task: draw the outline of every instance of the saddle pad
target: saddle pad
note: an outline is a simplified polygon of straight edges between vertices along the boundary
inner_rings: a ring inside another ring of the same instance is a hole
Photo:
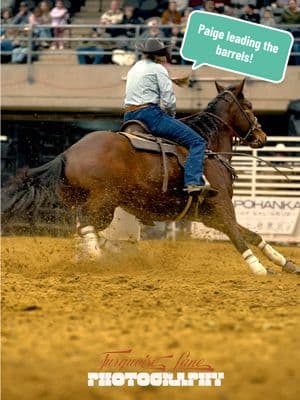
[[[178,155],[177,150],[175,145],[163,143],[159,144],[150,140],[135,135],[131,133],[125,132],[120,132],[122,131],[118,132],[118,133],[126,137],[130,142],[135,149],[140,150],[153,152],[157,153],[161,153],[161,146],[162,146],[165,153],[175,155],[178,159]]]

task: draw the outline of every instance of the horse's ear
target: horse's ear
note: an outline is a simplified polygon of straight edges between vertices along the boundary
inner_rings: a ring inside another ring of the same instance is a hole
[[[244,78],[236,87],[235,89],[236,93],[237,96],[243,92],[243,90],[245,82],[246,79]]]
[[[220,93],[225,90],[225,89],[226,88],[221,85],[216,81],[215,80],[215,85],[218,92],[219,93]]]

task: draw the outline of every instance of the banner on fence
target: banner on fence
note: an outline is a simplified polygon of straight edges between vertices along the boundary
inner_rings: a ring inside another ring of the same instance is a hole
[[[258,197],[254,198],[248,197],[239,197],[235,196],[233,200],[237,221],[242,225],[253,231],[263,235],[267,239],[277,241],[295,242],[300,241],[300,199],[284,197]],[[203,224],[194,222],[192,225],[192,238],[208,238],[213,240],[226,239],[226,236],[204,226]]]

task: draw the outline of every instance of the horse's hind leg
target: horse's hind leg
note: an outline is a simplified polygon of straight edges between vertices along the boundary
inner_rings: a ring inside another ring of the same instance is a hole
[[[283,255],[269,244],[263,240],[263,238],[258,234],[240,225],[238,225],[239,230],[241,234],[247,243],[251,244],[259,248],[265,255],[268,259],[276,264],[276,265],[281,266],[284,272],[300,274],[300,268],[295,265],[292,261],[286,259],[284,255]]]
[[[80,208],[78,217],[80,226],[79,227],[80,239],[81,237],[82,241],[80,248],[81,252],[82,253],[92,259],[96,259],[100,258],[103,254],[102,247],[104,244],[103,239],[99,238],[98,231],[101,231],[105,229],[109,226],[113,219],[114,211],[115,207],[110,205],[104,206],[102,203],[101,207],[94,202],[90,200]]]

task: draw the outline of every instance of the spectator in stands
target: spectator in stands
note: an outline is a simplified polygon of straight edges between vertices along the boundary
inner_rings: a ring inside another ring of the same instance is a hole
[[[103,27],[97,27],[96,29],[92,29],[97,33],[97,37],[105,39],[106,40],[101,41],[97,41],[97,45],[98,49],[100,47],[104,50],[111,51],[116,48],[116,43],[112,40],[107,40],[112,37],[111,36],[109,29],[105,27],[106,26],[108,27],[110,24],[108,20],[102,17],[101,16],[99,23],[100,25],[104,25],[105,26]],[[102,63],[111,63],[111,59],[112,59],[111,55],[107,55],[105,54],[103,58]]]
[[[287,5],[287,0],[277,0],[273,2],[272,3],[271,5],[273,14],[276,24],[280,24],[281,22],[281,17],[286,5]]]
[[[43,1],[39,4],[41,12],[40,23],[42,25],[51,25],[52,19],[50,13],[50,6],[48,2],[49,1]],[[49,47],[49,42],[46,40],[52,37],[52,33],[51,28],[44,27],[40,27],[40,38],[46,39],[41,43],[43,48],[45,48]]]
[[[121,10],[120,7],[120,2],[115,0],[112,0],[111,3],[110,9],[103,14],[102,14],[101,18],[107,22],[109,26],[110,25],[120,24],[123,18],[124,14]],[[112,37],[116,37],[116,36],[120,35],[120,29],[116,28],[108,28],[107,32],[109,32]]]
[[[120,28],[120,34],[118,37],[118,48],[129,49],[133,49],[135,48],[134,41],[132,40],[127,40],[130,39],[135,39],[136,33],[136,29],[127,27],[125,28]],[[123,18],[121,22],[122,25],[138,25],[143,24],[144,20],[140,17],[136,17],[135,14],[135,10],[133,6],[125,6],[124,10],[124,14]]]
[[[161,24],[161,20],[158,18],[154,18],[147,23],[148,28],[145,30],[141,36],[142,39],[155,38],[164,38],[165,36],[164,32],[157,26]]]
[[[1,10],[1,24],[11,24],[13,19],[12,16],[12,10],[10,8],[6,8]]]
[[[235,17],[235,13],[234,8],[230,5],[225,5],[224,8],[224,15],[230,16],[231,17]]]
[[[171,64],[181,64],[182,59],[179,53],[183,36],[178,25],[174,25],[171,30],[170,42],[170,60]]]
[[[288,6],[284,10],[282,14],[281,22],[284,24],[295,25],[300,24],[300,9],[297,5],[297,0],[288,0]],[[299,25],[296,27],[291,27],[290,31],[294,37],[294,43],[291,52],[294,53],[300,53],[300,29]],[[300,55],[293,55],[290,57],[289,64],[292,65],[300,65]]]
[[[121,24],[129,24],[136,25],[143,24],[144,22],[144,20],[140,17],[136,17],[135,15],[135,11],[134,7],[130,6],[125,6],[124,10],[124,14]],[[125,32],[126,36],[130,37],[134,37],[135,35],[135,29],[133,28],[124,28],[126,29],[122,31]]]
[[[40,24],[41,20],[41,18],[42,12],[39,6],[37,6],[30,15],[29,18],[29,25],[33,26],[36,25]]]
[[[281,21],[284,24],[299,24],[300,22],[300,9],[297,4],[297,1],[295,0],[290,0],[288,1],[288,5],[285,9],[282,14]]]
[[[255,23],[260,23],[260,16],[255,10],[255,6],[252,4],[248,4],[247,6],[246,4],[244,11],[245,11],[244,14],[241,15],[241,19],[243,19],[243,20]]]
[[[39,4],[40,8],[42,12],[42,23],[50,25],[52,20],[52,18],[50,12],[51,8],[51,4],[47,1],[41,1]]]
[[[189,16],[193,10],[191,7],[187,7],[184,11],[184,13],[182,17],[181,18],[181,23],[180,21],[181,28],[181,32],[183,35],[186,29],[187,24]]]
[[[50,20],[46,20],[46,22],[44,22],[44,12],[41,7],[42,2],[40,5],[36,7],[31,15],[30,14],[29,20],[29,24],[32,26],[34,35],[35,36],[41,39],[48,39],[52,36],[51,34],[51,30],[52,29],[40,26],[46,23],[50,24],[51,21],[50,12],[49,13]],[[45,40],[42,40],[44,41],[38,43],[44,48],[49,47],[49,43]]]
[[[29,47],[29,42],[27,38],[29,32],[31,28],[27,26],[22,30],[20,37],[19,36],[15,38],[14,43],[14,47],[12,51],[12,58],[11,62],[13,63],[22,64],[27,62],[27,59]],[[37,48],[36,44],[33,40],[31,43],[31,50],[33,51],[37,50]],[[32,61],[33,61],[37,59],[37,55],[32,55]]]
[[[7,28],[1,35],[1,63],[10,63],[12,58],[12,51],[16,45],[15,41],[17,36],[17,32],[12,28]],[[9,52],[9,54],[3,54],[3,52]]]
[[[37,6],[33,11],[29,17],[29,24],[33,32],[33,35],[35,38],[40,36],[40,30],[38,26],[41,22],[41,18],[42,12],[39,6]],[[39,47],[40,43],[39,42],[37,47]]]
[[[268,6],[263,11],[261,21],[260,21],[262,25],[264,25],[274,27],[276,24],[272,11],[272,8]]]
[[[165,11],[163,13],[161,19],[162,17],[162,24],[167,25],[176,24],[174,25],[180,24],[181,18],[181,16],[177,9],[177,6],[176,1],[169,1],[168,9]]]
[[[116,0],[112,0],[110,4],[110,9],[102,14],[101,18],[106,21],[107,21],[109,25],[121,24],[124,14],[121,10],[120,7],[120,2]],[[113,28],[108,31],[111,35],[112,36],[118,36],[120,32],[119,29]]]
[[[87,40],[82,42],[83,46],[84,47],[81,47],[77,48],[77,56],[79,64],[92,64],[94,65],[103,63],[104,55],[100,53],[102,52],[105,50],[95,41]],[[99,38],[100,36],[96,31],[92,31],[88,36],[88,38]],[[109,33],[103,32],[102,37],[110,37]]]
[[[19,9],[19,11],[13,20],[12,23],[15,24],[25,25],[29,23],[29,18],[31,14],[31,13],[26,2],[22,1],[20,4]]]
[[[65,7],[63,1],[61,0],[57,0],[55,6],[51,11],[50,13],[52,21],[51,23],[54,28],[53,30],[54,36],[57,40],[57,41],[52,44],[51,49],[56,49],[57,47],[60,49],[64,49],[64,42],[62,38],[63,38],[64,34],[64,29],[59,26],[64,25],[68,23],[69,16],[68,11]]]
[[[211,12],[215,12],[215,4],[213,0],[207,0],[203,3],[204,5],[204,11]]]
[[[3,25],[10,24],[12,24],[13,19],[12,17],[12,13],[10,8],[6,8],[1,10],[1,36],[5,34],[5,28],[4,30]]]

